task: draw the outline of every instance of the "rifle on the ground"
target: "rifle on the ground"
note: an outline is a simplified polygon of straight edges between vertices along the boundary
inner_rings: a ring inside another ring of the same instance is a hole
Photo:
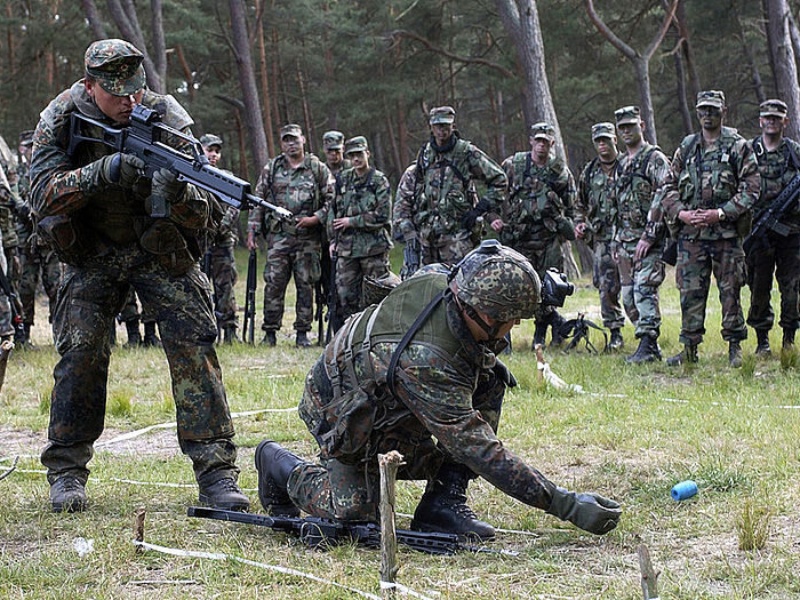
[[[404,259],[400,274],[402,280],[405,280],[412,276],[420,267],[421,255],[421,249],[419,240],[416,238],[408,239],[405,243],[403,254]]]
[[[754,224],[750,233],[745,239],[743,243],[743,247],[746,253],[749,253],[753,246],[757,243],[761,241],[769,230],[774,229],[780,234],[780,227],[775,227],[778,223],[779,219],[797,202],[797,197],[800,192],[800,174],[798,174],[786,185],[778,196],[774,199],[766,210],[762,213]]]
[[[254,328],[256,309],[257,263],[257,251],[255,248],[250,251],[248,262],[246,285],[246,290],[243,325],[243,336],[246,336],[247,343],[254,344]]]
[[[380,547],[380,525],[368,522],[344,522],[316,517],[306,517],[272,516],[202,507],[189,506],[187,512],[188,516],[208,519],[241,523],[271,528],[297,537],[310,548],[324,548],[343,543],[354,543],[368,547]],[[488,549],[461,543],[457,534],[430,532],[420,532],[401,529],[396,529],[397,542],[424,553],[449,555],[461,550],[476,552],[492,552]]]
[[[23,309],[18,296],[14,290],[4,270],[0,267],[0,291],[8,297],[11,313],[11,322],[15,332],[15,339],[20,340],[24,338]]]
[[[252,188],[248,182],[209,164],[201,145],[197,139],[161,122],[161,114],[138,103],[133,109],[129,127],[116,128],[85,116],[77,111],[72,112],[70,118],[70,141],[67,153],[71,157],[82,142],[101,143],[119,152],[135,155],[146,163],[144,176],[151,178],[156,171],[166,168],[175,174],[179,181],[191,183],[197,187],[212,193],[221,201],[238,209],[248,206],[259,206],[272,211],[279,219],[293,219],[291,212],[250,193]],[[164,199],[153,198],[151,217],[165,217],[169,215],[169,207]],[[185,153],[166,144],[163,140],[167,135],[183,139],[191,149],[191,153]],[[102,137],[95,138],[82,134],[84,124],[101,129]]]

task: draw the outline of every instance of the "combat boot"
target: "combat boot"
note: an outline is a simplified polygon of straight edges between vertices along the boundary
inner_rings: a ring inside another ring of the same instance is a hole
[[[223,344],[229,345],[239,341],[236,332],[236,325],[230,325],[223,328]]]
[[[139,323],[138,318],[134,320],[126,321],[125,325],[127,332],[128,340],[125,345],[125,347],[132,348],[137,347],[142,345],[142,339],[139,327]]]
[[[208,485],[201,485],[199,493],[199,503],[205,505],[223,510],[238,511],[248,511],[250,504],[249,499],[243,493],[232,477],[224,477]]]
[[[730,341],[729,344],[729,354],[728,352],[729,366],[732,368],[740,368],[742,365],[742,354],[741,345],[740,341]]]
[[[296,347],[307,348],[311,346],[311,342],[309,340],[305,331],[298,331],[296,335]]]
[[[156,322],[145,322],[144,325],[144,332],[143,345],[146,347],[158,347],[162,344],[160,340],[156,334]]]
[[[276,332],[273,330],[267,330],[263,339],[260,345],[264,345],[272,347],[276,346]]]
[[[769,329],[756,329],[757,343],[755,351],[755,356],[762,356],[766,357],[771,355],[771,350],[769,342]]]
[[[693,344],[685,344],[683,350],[677,354],[667,359],[666,364],[671,367],[680,366],[685,364],[698,363],[697,345]]]
[[[260,501],[267,514],[297,517],[301,511],[292,502],[286,490],[286,486],[290,474],[296,467],[304,462],[298,457],[282,447],[276,441],[264,440],[258,446],[255,453],[255,464],[258,474],[258,492]]]
[[[426,489],[415,511],[411,526],[411,530],[434,532],[452,533],[467,539],[476,537],[482,540],[492,539],[495,535],[495,529],[489,524],[478,519],[475,513],[466,503],[466,490],[469,482],[468,471],[462,466],[445,464],[440,468],[436,478],[428,482]]]
[[[73,475],[62,475],[51,484],[49,495],[52,509],[53,512],[80,512],[85,510],[88,504],[87,497],[85,490],[85,484],[77,477]]]
[[[657,341],[657,339],[649,335],[644,335],[640,338],[638,347],[634,354],[626,357],[625,362],[629,364],[639,364],[663,360]]]
[[[622,336],[621,332],[619,328],[610,329],[611,333],[609,341],[608,346],[609,351],[616,351],[622,349],[624,345],[624,340]]]
[[[783,332],[782,348],[785,350],[794,350],[795,330],[786,328],[785,328],[784,327]]]
[[[554,311],[550,320],[551,330],[551,337],[550,348],[560,348],[564,343],[566,339],[562,331],[563,325],[567,322],[561,315]]]

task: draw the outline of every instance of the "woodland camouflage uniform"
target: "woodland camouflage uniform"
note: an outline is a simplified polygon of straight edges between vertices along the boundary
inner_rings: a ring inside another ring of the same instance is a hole
[[[12,322],[12,316],[9,298],[0,290],[0,339],[5,340],[11,339],[14,333],[14,328]],[[4,204],[11,203],[12,192],[4,170],[0,167],[0,198]],[[0,252],[0,267],[7,276],[10,282],[8,264],[5,252]],[[5,233],[2,227],[0,227],[0,243],[2,243]]]
[[[80,80],[53,100],[42,113],[34,137],[34,151],[31,168],[32,202],[41,230],[48,233],[65,266],[54,317],[55,343],[61,358],[55,368],[50,410],[49,441],[41,456],[51,487],[53,510],[82,510],[85,506],[85,484],[94,443],[103,431],[110,354],[109,331],[131,287],[156,314],[170,371],[177,418],[177,433],[181,450],[191,458],[203,501],[227,497],[218,507],[244,509],[248,502],[235,485],[237,452],[232,440],[234,432],[214,344],[216,333],[208,281],[200,272],[198,239],[210,222],[213,198],[190,184],[168,190],[169,184],[158,187],[169,203],[169,217],[151,218],[149,194],[170,175],[155,173],[152,180],[141,177],[132,162],[124,178],[106,165],[132,160],[99,143],[81,143],[72,158],[67,155],[71,112],[78,111],[91,118],[112,125]],[[141,104],[159,113],[164,123],[189,134],[192,119],[174,98],[145,91],[141,52],[123,40],[103,40],[93,43],[86,51],[87,74],[94,78],[89,82],[113,96],[130,97],[143,93]],[[82,500],[70,486],[66,498],[79,506],[62,506],[64,487],[60,484],[71,481],[82,489]],[[100,138],[97,127],[85,125],[81,134]],[[185,141],[165,135],[162,142],[179,146]]]

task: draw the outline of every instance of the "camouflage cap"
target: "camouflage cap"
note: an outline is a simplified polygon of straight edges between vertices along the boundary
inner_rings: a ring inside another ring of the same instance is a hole
[[[344,135],[341,131],[332,130],[324,133],[323,138],[323,148],[326,150],[342,149],[344,144]]]
[[[773,116],[781,118],[785,118],[788,113],[788,107],[786,103],[778,99],[770,99],[761,103],[759,115],[760,117]]]
[[[725,107],[726,103],[725,96],[723,92],[719,90],[706,90],[698,93],[696,107],[707,106],[715,107],[721,109]]]
[[[625,124],[640,123],[641,119],[641,112],[639,106],[630,105],[617,109],[614,114],[617,126]]]
[[[201,145],[205,148],[216,145],[221,148],[223,145],[223,140],[219,136],[212,134],[204,134],[199,140]]]
[[[439,124],[450,124],[454,123],[456,111],[450,106],[442,106],[431,109],[430,114],[429,123],[430,125]]]
[[[144,88],[146,81],[145,72],[142,65],[143,59],[143,54],[129,42],[119,39],[107,39],[92,43],[87,49],[85,55],[85,65],[86,75],[96,80],[105,91],[116,96],[125,96],[133,94]]]
[[[615,131],[615,127],[614,123],[608,122],[602,122],[592,125],[591,131],[592,141],[603,137],[612,138],[612,139],[616,137]]]
[[[287,136],[292,137],[302,137],[303,135],[302,128],[297,124],[288,124],[283,126],[280,130],[280,138],[282,139]]]
[[[36,130],[25,130],[19,133],[19,145],[23,146],[27,146],[32,145],[33,141],[33,136]]]
[[[530,136],[535,139],[540,138],[545,138],[552,142],[555,138],[555,131],[553,126],[546,122],[539,122],[534,124],[530,128]]]
[[[503,323],[532,317],[541,300],[541,282],[530,262],[521,254],[510,248],[502,245],[496,240],[486,240],[459,263],[454,279],[457,289],[456,294],[460,302],[486,314],[495,320]]]
[[[366,138],[362,136],[357,136],[347,140],[345,144],[345,154],[360,152],[368,150],[368,144]]]

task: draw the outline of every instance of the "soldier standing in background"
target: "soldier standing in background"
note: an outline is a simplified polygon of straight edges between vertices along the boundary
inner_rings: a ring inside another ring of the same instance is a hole
[[[574,211],[577,193],[574,177],[563,160],[550,152],[555,141],[554,128],[548,123],[540,122],[531,126],[529,139],[531,151],[517,152],[504,160],[502,167],[508,178],[508,197],[501,217],[493,214],[489,216],[491,228],[498,233],[501,241],[524,255],[531,263],[541,279],[549,268],[554,268],[561,272],[565,269],[561,245],[563,239],[575,239]],[[560,329],[565,320],[554,307],[539,305],[535,315],[535,331],[532,345],[544,344],[548,326],[552,327],[551,340],[553,345],[558,346],[564,341]]]
[[[370,155],[366,138],[358,136],[348,140],[345,145],[345,154],[354,166],[342,172],[337,185],[337,192],[328,212],[328,237],[332,240],[331,254],[336,253],[336,290],[339,300],[338,306],[341,313],[336,321],[341,322],[362,309],[362,282],[367,277],[379,279],[389,273],[389,251],[392,246],[390,229],[391,209],[391,189],[387,177],[369,164]]]
[[[421,265],[437,263],[455,264],[477,245],[481,238],[482,225],[479,220],[488,210],[499,211],[504,197],[506,177],[499,165],[475,145],[461,138],[455,127],[455,110],[449,106],[440,106],[429,111],[430,139],[419,151],[413,168],[406,171],[399,186],[393,211],[393,228],[402,239],[420,241]],[[477,201],[476,181],[486,185],[485,196]]]
[[[638,106],[627,106],[614,111],[618,131],[627,151],[620,157],[618,175],[616,179],[616,203],[617,209],[614,251],[621,278],[623,305],[629,318],[635,325],[635,335],[639,342],[636,352],[626,358],[626,363],[637,364],[661,360],[662,355],[657,341],[660,335],[661,317],[658,290],[665,277],[665,265],[662,256],[667,234],[660,202],[670,175],[670,162],[659,148],[646,142],[643,137],[644,124]]]
[[[211,234],[210,244],[206,251],[209,255],[210,269],[209,277],[214,288],[215,314],[219,328],[223,336],[223,343],[228,344],[238,341],[237,334],[238,325],[237,306],[234,289],[237,279],[234,250],[238,240],[238,226],[240,210],[230,205],[224,205],[224,215],[216,232]],[[199,140],[211,166],[217,167],[221,157],[223,141],[220,137],[212,134],[205,134]]]
[[[608,347],[612,350],[619,350],[625,345],[621,331],[626,319],[620,301],[621,286],[619,268],[613,256],[612,245],[617,214],[615,184],[618,168],[617,138],[615,134],[615,124],[608,122],[601,122],[592,126],[591,135],[597,156],[587,164],[579,177],[575,233],[576,238],[585,240],[594,251],[593,272],[593,283],[599,292],[601,316],[604,326],[611,331]]]
[[[680,294],[682,322],[680,340],[685,349],[666,360],[669,367],[698,362],[697,347],[703,340],[706,308],[712,273],[716,279],[722,310],[722,336],[729,344],[728,360],[731,367],[738,368],[742,365],[741,342],[748,336],[741,301],[741,288],[745,283],[746,267],[742,239],[750,231],[752,211],[761,189],[761,178],[752,146],[734,129],[722,125],[727,111],[724,93],[718,90],[709,90],[698,93],[696,109],[701,131],[684,138],[673,157],[669,192],[664,196],[663,207],[668,223],[676,229],[677,249],[676,279]]]
[[[276,333],[281,327],[284,310],[285,295],[289,280],[293,276],[297,292],[295,329],[297,347],[307,347],[311,345],[307,335],[313,325],[313,290],[321,275],[320,257],[321,251],[321,223],[326,223],[326,208],[334,196],[334,180],[326,166],[315,155],[304,152],[305,138],[299,125],[289,124],[280,129],[282,153],[268,162],[263,169],[256,186],[256,194],[276,205],[288,209],[295,217],[295,222],[280,221],[261,207],[251,209],[248,221],[248,250],[257,248],[256,235],[264,233],[267,244],[267,256],[264,274],[265,286],[263,329],[266,333],[262,344],[276,346]]]
[[[756,355],[767,355],[771,353],[769,342],[769,332],[773,325],[775,316],[771,304],[771,292],[773,284],[773,274],[777,281],[780,295],[780,313],[779,324],[783,331],[782,347],[787,350],[793,348],[796,331],[800,325],[800,203],[795,201],[793,207],[785,212],[762,238],[754,240],[747,254],[747,283],[751,291],[751,300],[746,323],[755,329],[757,340]],[[754,208],[754,221],[758,220],[790,181],[800,173],[800,144],[784,136],[784,130],[788,122],[788,106],[778,98],[764,101],[760,106],[759,123],[762,134],[753,140],[753,147],[761,178],[760,194]]]
[[[12,321],[11,300],[4,292],[0,291],[0,341],[11,341],[15,333]],[[0,201],[4,204],[10,204],[12,195],[11,187],[7,179],[4,169],[0,165]],[[0,267],[6,275],[8,280],[11,281],[5,252],[0,252]],[[4,230],[0,227],[0,243],[4,242],[3,241]]]

